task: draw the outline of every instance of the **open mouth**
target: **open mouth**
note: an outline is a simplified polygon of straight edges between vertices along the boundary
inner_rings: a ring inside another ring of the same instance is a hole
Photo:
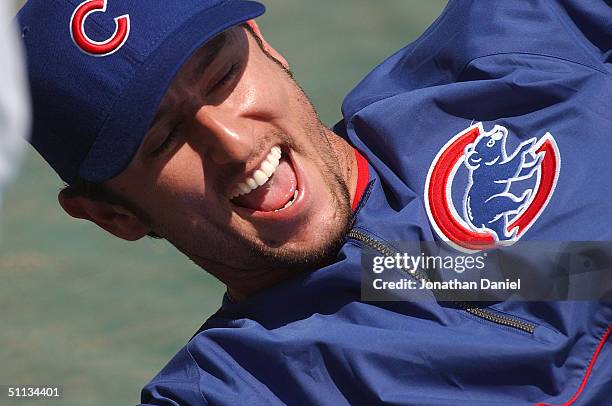
[[[245,208],[256,211],[269,212],[278,212],[287,209],[294,203],[298,196],[297,177],[290,159],[287,158],[279,146],[274,146],[258,168],[249,176],[237,184],[230,194],[230,199],[233,204]]]

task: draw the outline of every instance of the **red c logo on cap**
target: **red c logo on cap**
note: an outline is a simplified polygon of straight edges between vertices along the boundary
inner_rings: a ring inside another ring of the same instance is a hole
[[[83,52],[96,57],[106,56],[115,52],[121,48],[127,40],[130,32],[130,19],[129,15],[123,15],[114,19],[116,24],[115,32],[110,38],[102,42],[98,42],[91,39],[86,34],[84,25],[86,20],[91,13],[98,12],[105,12],[107,7],[107,0],[86,0],[77,7],[72,16],[70,24],[71,35],[74,42]]]

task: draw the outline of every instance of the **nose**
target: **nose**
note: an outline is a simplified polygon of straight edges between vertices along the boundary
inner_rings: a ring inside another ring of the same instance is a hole
[[[196,134],[199,138],[199,142],[203,143],[206,147],[206,158],[218,164],[223,164],[247,162],[254,150],[254,141],[251,127],[247,123],[247,119],[241,118],[229,112],[225,111],[220,106],[211,106],[209,105],[199,108],[195,115],[195,124],[197,128]]]

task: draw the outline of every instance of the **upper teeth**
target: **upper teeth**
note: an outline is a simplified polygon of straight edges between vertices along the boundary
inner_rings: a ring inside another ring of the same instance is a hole
[[[265,184],[274,173],[279,164],[281,156],[281,150],[279,146],[274,146],[258,169],[253,172],[252,176],[237,185],[232,191],[230,195],[230,199],[247,194]]]

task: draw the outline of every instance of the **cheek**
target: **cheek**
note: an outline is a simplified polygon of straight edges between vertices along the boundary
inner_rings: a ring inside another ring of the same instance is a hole
[[[193,210],[203,196],[204,186],[204,178],[200,156],[186,143],[178,149],[175,154],[156,171],[153,177],[142,181],[139,187],[144,197],[143,206],[152,218],[163,223],[181,223],[180,217],[187,217],[191,213],[198,212]]]
[[[159,175],[155,181],[156,187],[168,195],[180,195],[198,193],[203,192],[204,186],[204,171],[200,154],[194,150],[189,143],[184,143],[161,168]]]

